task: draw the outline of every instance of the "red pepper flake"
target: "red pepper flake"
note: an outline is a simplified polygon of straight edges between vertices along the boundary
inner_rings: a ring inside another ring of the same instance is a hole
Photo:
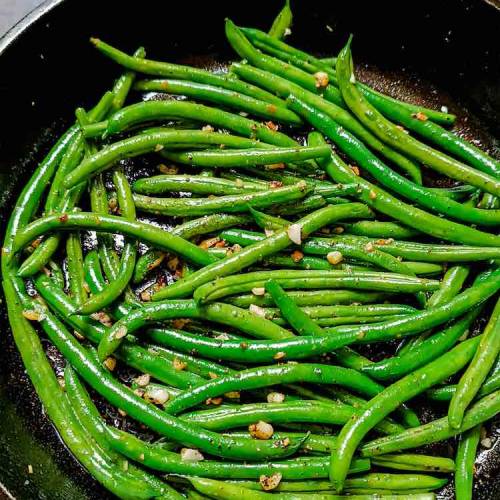
[[[272,180],[269,185],[271,189],[279,188],[283,186],[283,182],[278,180]]]
[[[266,106],[267,110],[271,113],[275,113],[277,110],[277,106],[273,104],[270,104]]]
[[[62,223],[66,223],[68,220],[68,214],[64,214],[60,216],[58,220]]]
[[[304,257],[304,254],[299,250],[295,250],[291,255],[293,262],[297,263],[301,261]]]
[[[274,131],[278,131],[278,125],[271,121],[267,121],[269,122],[265,122],[266,127],[271,130]]]

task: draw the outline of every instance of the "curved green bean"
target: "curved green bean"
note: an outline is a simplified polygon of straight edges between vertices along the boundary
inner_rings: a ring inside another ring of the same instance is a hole
[[[282,101],[280,106],[240,93],[217,86],[183,80],[164,79],[162,80],[145,80],[137,82],[134,86],[134,90],[145,91],[162,92],[175,95],[183,95],[197,100],[210,102],[249,113],[253,115],[288,124],[295,125],[299,125],[303,122],[295,113],[287,109]]]
[[[474,472],[474,465],[477,449],[481,435],[481,426],[479,425],[464,433],[461,437],[457,448],[456,457],[455,486],[455,495],[457,500],[472,500]]]
[[[408,400],[459,371],[472,358],[479,342],[478,337],[464,342],[451,350],[436,360],[406,376],[386,389],[371,400],[356,420],[351,420],[342,428],[337,441],[337,448],[332,454],[332,460],[330,468],[330,479],[333,484],[334,491],[339,492],[343,490],[346,473],[355,451],[361,441],[373,426],[404,402]]]

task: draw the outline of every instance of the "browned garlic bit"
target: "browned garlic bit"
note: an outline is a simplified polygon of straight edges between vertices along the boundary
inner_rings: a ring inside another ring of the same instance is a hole
[[[315,86],[318,88],[322,88],[326,87],[329,83],[329,77],[327,73],[322,71],[319,71],[314,74],[315,82]]]
[[[274,429],[271,424],[263,421],[260,421],[255,424],[249,425],[249,432],[252,437],[256,439],[263,440],[267,440],[272,437],[274,433]]]
[[[204,457],[199,450],[195,449],[186,448],[182,448],[180,451],[181,460],[183,461],[190,462],[196,462],[204,460]]]
[[[142,387],[146,387],[150,382],[151,378],[149,374],[145,373],[147,374],[142,374],[139,376],[135,378],[135,382],[138,386]]]
[[[268,403],[280,403],[284,402],[285,398],[285,394],[277,392],[272,392],[267,395],[267,399]]]
[[[103,363],[109,371],[113,371],[116,367],[116,360],[115,358],[110,356],[111,357],[106,358],[104,362]]]
[[[341,252],[337,251],[332,251],[327,254],[327,260],[330,264],[334,265],[338,264],[343,260],[343,256]]]
[[[263,490],[268,491],[274,490],[278,487],[280,483],[282,478],[282,474],[278,472],[276,472],[269,476],[264,475],[260,475],[259,482]]]
[[[172,361],[173,366],[176,371],[181,371],[186,369],[187,367],[187,363],[177,358],[174,358],[173,363]]]
[[[167,402],[169,398],[169,394],[166,389],[159,387],[149,386],[144,394],[144,399],[155,404],[162,405]]]

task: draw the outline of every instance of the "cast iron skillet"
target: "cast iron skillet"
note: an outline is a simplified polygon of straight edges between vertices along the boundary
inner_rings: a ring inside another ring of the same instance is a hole
[[[162,2],[146,0],[130,2],[94,0],[49,0],[25,19],[0,41],[0,108],[1,112],[0,157],[0,235],[18,191],[54,139],[70,121],[75,107],[92,105],[119,73],[119,69],[96,53],[87,42],[89,36],[98,36],[130,52],[143,43],[151,58],[197,62],[223,61],[233,56],[223,36],[223,20],[226,15],[243,24],[266,28],[283,1]],[[355,33],[354,53],[357,62],[367,62],[362,68],[365,77],[394,93],[421,99],[432,105],[448,104],[455,113],[467,108],[468,122],[462,120],[462,130],[498,154],[498,144],[492,138],[500,131],[500,43],[500,13],[491,1],[470,0],[401,2],[307,1],[294,0],[295,23],[292,39],[299,47],[327,55],[335,55],[349,32]],[[86,499],[109,498],[108,494],[73,460],[46,419],[23,369],[2,310],[3,327],[0,340],[0,481],[15,498]],[[499,498],[498,453],[490,451],[482,462],[475,499]],[[50,347],[47,354],[56,359],[57,355]],[[28,463],[32,465],[34,474],[27,474]]]

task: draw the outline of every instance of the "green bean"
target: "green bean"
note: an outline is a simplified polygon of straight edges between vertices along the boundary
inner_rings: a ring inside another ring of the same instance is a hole
[[[475,354],[470,364],[460,379],[449,406],[448,415],[450,426],[455,429],[460,428],[464,413],[472,400],[473,400],[494,364],[500,352],[500,300],[498,300],[487,325],[481,337],[481,341]]]
[[[302,257],[298,262],[292,257],[284,255],[274,255],[276,256],[267,257],[263,262],[264,267],[271,266],[309,270],[353,269],[354,266],[346,265],[348,264],[333,265],[324,259],[307,256]]]
[[[275,18],[271,27],[269,31],[269,36],[275,39],[279,40],[284,38],[288,34],[289,34],[292,23],[293,17],[292,11],[290,5],[290,0],[285,0],[285,5]]]
[[[332,449],[334,449],[336,440],[335,436],[322,434],[313,434],[308,432],[307,435],[308,435],[307,439],[304,439],[301,446],[301,450],[306,451],[312,451],[322,453],[331,453]],[[283,432],[274,432],[273,436],[270,439],[278,441],[286,437],[298,439],[303,439],[306,435],[305,433],[284,431]],[[226,434],[236,437],[244,437],[248,436],[248,431],[234,431],[233,432],[229,432]]]
[[[360,221],[352,223],[341,223],[337,226],[343,228],[346,233],[361,236],[376,238],[384,238],[405,239],[414,237],[420,234],[420,232],[410,228],[405,227],[399,224],[391,222],[371,221]]]
[[[88,315],[98,311],[106,307],[115,301],[124,291],[132,277],[135,265],[136,255],[136,246],[135,242],[126,242],[122,252],[120,267],[115,279],[103,290],[93,296],[84,303],[80,305],[77,311],[79,314]],[[123,217],[133,222],[135,221],[135,209],[129,184],[123,174],[115,170],[113,178],[116,187],[119,206]]]
[[[457,500],[472,500],[474,471],[474,464],[478,445],[480,440],[481,432],[481,426],[479,425],[464,433],[461,437],[457,448],[456,459],[455,486],[455,493]]]
[[[281,41],[272,39],[266,34],[258,29],[250,28],[241,28],[242,32],[247,36],[252,43],[259,41],[268,47],[272,47],[282,52],[301,60],[306,61],[319,67],[314,72],[325,68],[335,83],[336,78],[333,70],[336,64],[337,58],[328,58],[325,60],[318,59],[309,54]],[[385,103],[381,105],[379,110],[384,113],[394,112],[391,103],[395,103],[398,108],[405,108],[413,113],[422,112],[426,114],[429,118],[437,123],[450,124],[454,123],[456,117],[452,114],[442,112],[398,100],[386,95],[384,95],[365,85],[357,83],[359,88],[370,102],[374,105]]]
[[[116,81],[113,88],[113,92],[114,96],[112,106],[113,111],[116,111],[122,108],[133,85],[137,74],[133,71],[125,71]],[[146,53],[144,47],[140,47],[134,52],[133,57],[136,58],[143,59],[146,57]]]
[[[242,500],[264,500],[272,496],[278,500],[339,500],[347,497],[324,493],[297,492],[293,493],[277,493],[271,494],[261,491],[251,490],[235,484],[198,477],[188,477],[189,480],[196,490],[213,498],[228,500],[239,498]],[[390,494],[381,496],[377,494],[374,495],[363,490],[363,494],[355,494],[347,496],[350,500],[372,500],[375,498],[380,498],[384,500],[434,500],[436,496],[432,493],[424,493],[397,495]]]
[[[284,291],[277,282],[271,279],[265,283],[265,289],[272,297],[281,312],[283,316],[299,335],[304,335],[319,336],[323,335],[323,330],[315,323],[311,319]]]
[[[391,291],[396,285],[399,292],[413,292],[423,290],[436,290],[439,286],[439,282],[423,278],[416,278],[393,273],[373,272],[356,272],[333,270],[324,271],[300,270],[274,270],[270,271],[258,271],[234,276],[222,277],[198,287],[192,295],[197,302],[203,303],[214,300],[233,294],[247,291],[264,286],[265,282],[270,279],[275,279],[283,288],[331,288],[335,287],[368,289],[368,290]]]
[[[208,150],[200,151],[177,152],[171,151],[164,151],[163,155],[174,162],[193,166],[210,167],[229,168],[246,166],[274,164],[296,162],[300,162],[305,160],[328,156],[330,151],[328,147],[305,147],[294,146],[288,148],[244,149],[230,149],[223,151]]]
[[[369,490],[373,490],[373,493],[384,493],[385,490],[393,490],[403,493],[409,490],[420,490],[427,491],[440,488],[447,483],[447,479],[437,478],[429,475],[409,474],[370,473],[347,479],[345,483],[346,491],[350,491],[361,488]],[[276,492],[298,492],[331,491],[332,487],[331,483],[327,481],[303,481],[285,482],[281,481],[273,491]],[[251,489],[261,489],[261,485],[257,482],[245,481],[239,481],[235,484]]]
[[[288,124],[295,125],[299,125],[303,122],[295,113],[287,109],[282,101],[280,106],[233,91],[216,86],[199,83],[180,80],[166,79],[164,80],[145,80],[137,82],[134,86],[135,90],[142,91],[164,92],[170,94],[178,94],[201,101],[206,101],[252,114],[253,115]]]
[[[481,309],[470,312],[461,319],[446,328],[440,332],[425,340],[411,350],[397,356],[380,361],[363,367],[362,371],[370,376],[379,380],[395,379],[407,374],[435,359],[451,348],[464,334],[474,321]]]
[[[201,265],[205,265],[216,260],[204,250],[175,235],[170,234],[151,224],[126,220],[120,217],[81,212],[68,214],[56,214],[38,219],[16,234],[13,251],[17,252],[42,234],[56,230],[66,230],[85,229],[100,232],[117,232],[129,237],[152,244],[158,248],[173,252]]]
[[[265,125],[245,117],[205,105],[182,101],[151,101],[134,104],[126,107],[112,115],[106,122],[102,123],[94,133],[100,133],[104,131],[106,135],[113,135],[124,131],[129,128],[146,122],[188,118],[188,119],[210,124],[221,128],[230,130],[244,137],[257,140],[277,146],[290,147],[297,146],[298,143],[284,134],[271,129]],[[241,137],[239,141],[235,139],[229,139],[228,146],[233,147],[247,147],[248,141]],[[202,140],[186,140],[182,135],[178,141],[172,142],[177,144],[206,143]],[[90,131],[84,128],[84,132],[87,136]]]
[[[84,161],[65,178],[64,185],[69,188],[79,183],[89,176],[94,175],[120,160],[150,152],[159,151],[170,144],[181,143],[187,145],[191,142],[209,144],[222,144],[234,142],[234,136],[221,133],[196,130],[171,130],[165,129],[136,135],[111,144]],[[268,151],[258,149],[258,155],[266,157],[271,163],[276,159],[281,158],[284,150],[284,157],[289,159],[305,157],[309,158],[326,154],[325,147],[315,148],[293,146],[293,149],[287,148],[273,148]],[[254,141],[242,138],[237,138],[237,142],[247,147],[253,145]]]
[[[477,399],[485,396],[496,390],[500,389],[500,358],[498,358],[488,377],[477,394]],[[456,390],[456,385],[449,385],[440,387],[426,391],[426,395],[431,399],[442,401],[450,401]]]
[[[239,182],[213,177],[189,175],[160,175],[146,178],[142,178],[134,182],[133,187],[134,192],[141,194],[161,194],[176,191],[189,192],[197,194],[206,194],[219,195],[238,194],[261,191],[262,187],[258,184],[249,182]]]
[[[300,422],[308,422],[318,424],[343,425],[358,411],[347,405],[332,401],[328,403],[317,401],[300,400],[280,403],[259,403],[240,405],[234,408],[220,408],[189,413],[185,413],[180,417],[190,422],[194,422],[204,428],[209,430],[222,432],[235,427],[243,427],[259,421],[263,421],[273,424],[284,424]],[[377,427],[378,431],[387,434],[394,434],[402,431],[401,426],[387,422],[382,422]]]
[[[154,476],[134,466],[133,464],[129,465],[127,461],[124,457],[113,450],[106,438],[104,423],[99,415],[98,411],[80,380],[71,367],[67,365],[64,372],[65,390],[74,412],[81,424],[109,457],[109,458],[130,475],[144,482],[148,486],[154,490],[154,495],[158,496],[169,493],[175,498],[182,498],[169,485],[158,479]]]
[[[332,151],[331,160],[322,164],[329,176],[338,182],[358,182],[363,192],[359,195],[362,200],[379,211],[388,215],[411,227],[415,228],[429,235],[464,244],[484,246],[498,246],[498,236],[480,231],[448,220],[444,220],[415,207],[407,205],[371,183],[355,175],[353,171]],[[324,132],[330,133],[335,127],[335,123],[325,115],[295,99],[290,100],[292,107],[300,108],[301,112],[307,115],[308,121]],[[312,134],[312,144],[323,142],[318,136]]]
[[[372,399],[359,417],[355,420],[348,422],[342,429],[338,437],[337,448],[332,454],[332,459],[330,471],[330,479],[333,484],[334,490],[338,492],[342,491],[346,474],[351,460],[358,445],[370,429],[390,412],[395,409],[401,404],[457,372],[472,358],[477,347],[479,339],[475,338],[464,342],[451,350],[436,360],[406,376],[383,391]]]
[[[448,458],[415,454],[393,454],[395,455],[387,454],[385,455],[375,456],[371,458],[371,462],[376,465],[386,468],[401,470],[425,471],[434,472],[455,472],[455,464],[453,460]]]
[[[294,186],[289,186],[263,191],[241,194],[236,194],[207,198],[157,198],[141,195],[134,195],[133,200],[137,208],[143,211],[150,213],[173,216],[201,216],[209,214],[218,213],[222,211],[230,213],[239,212],[247,212],[250,207],[263,208],[273,205],[286,203],[295,200],[303,198],[308,192],[308,187],[304,184],[298,184]]]
[[[112,404],[126,411],[128,415],[175,442],[180,442],[186,445],[198,448],[214,455],[246,460],[251,459],[278,457],[288,456],[296,450],[300,443],[293,443],[285,448],[277,448],[262,442],[257,445],[249,439],[245,440],[223,436],[204,430],[197,426],[189,424],[169,415],[146,402],[129,390],[123,387],[106,371],[99,364],[66,330],[62,324],[47,310],[40,322],[41,325],[53,343],[85,381]]]
[[[213,264],[207,266],[191,275],[186,279],[180,280],[173,285],[162,290],[153,296],[153,300],[159,300],[167,298],[183,297],[189,295],[199,286],[213,279],[237,272],[269,255],[273,255],[289,246],[292,242],[286,228],[275,233],[264,241],[251,245],[237,253]],[[305,237],[321,227],[336,220],[346,217],[364,216],[370,214],[365,205],[353,203],[341,205],[325,207],[305,216],[296,223],[296,228],[300,229],[301,237]]]
[[[414,178],[416,182],[421,183],[421,174],[418,166],[412,161],[385,145],[363,126],[347,111],[338,105],[342,103],[340,93],[335,89],[338,94],[337,102],[330,102],[317,95],[318,90],[316,79],[312,76],[290,65],[263,54],[255,49],[242,33],[230,20],[226,20],[226,35],[231,45],[240,56],[259,68],[281,75],[273,78],[273,84],[267,88],[286,98],[293,92],[303,99],[313,103],[340,123],[357,137],[362,140],[374,150],[378,152],[407,172]],[[299,73],[299,80],[306,79],[310,82],[309,90],[304,90],[299,84],[291,82]],[[241,64],[233,64],[230,69],[240,75],[240,71],[245,71]]]
[[[174,474],[189,474],[219,478],[246,479],[257,478],[271,470],[279,471],[285,479],[310,479],[325,476],[324,468],[328,462],[322,457],[312,457],[291,459],[278,462],[252,463],[205,460],[199,462],[183,461],[178,454],[167,450],[160,446],[147,443],[130,434],[120,430],[108,427],[108,438],[112,447],[129,458],[139,462],[148,467],[163,472]],[[369,463],[365,460],[354,460],[353,464],[352,473],[365,471],[369,469]],[[242,439],[240,436],[232,439]],[[268,440],[272,443],[275,440]]]
[[[85,281],[82,250],[79,233],[72,233],[68,236],[66,245],[67,259],[66,258],[67,272],[70,294],[77,305],[81,305],[87,298],[87,292],[85,288]]]
[[[350,81],[353,77],[350,48],[352,37],[339,54],[336,66],[339,88],[346,103],[351,110],[365,126],[386,143],[415,159],[424,163],[429,167],[454,179],[462,181],[495,195],[500,195],[500,182],[494,176],[468,166],[418,141],[398,128],[388,120],[368,102]]]
[[[375,247],[381,248],[387,253],[405,259],[413,259],[425,262],[473,262],[500,258],[500,251],[498,247],[490,247],[430,244],[416,242],[373,239],[348,235],[339,235],[326,238],[311,237],[300,246],[305,253],[316,255],[325,255],[334,250],[337,243],[362,243],[366,245],[370,243]],[[248,245],[266,239],[264,234],[243,230],[229,230],[221,233],[220,237],[233,244]]]
[[[243,390],[269,386],[281,383],[292,383],[298,381],[325,384],[336,384],[349,387],[363,394],[372,396],[381,392],[382,386],[354,370],[334,366],[317,364],[286,364],[288,365],[253,368],[238,372],[234,375],[229,375],[215,379],[198,386],[188,393],[184,393],[166,406],[166,411],[171,414],[177,414],[205,400],[209,397],[214,397],[235,390]]]
[[[427,444],[441,441],[465,432],[494,417],[500,410],[500,391],[496,391],[480,400],[468,409],[464,416],[461,427],[458,429],[450,428],[447,416],[428,423],[417,428],[408,429],[401,434],[377,439],[366,444],[361,447],[361,454],[364,456],[372,456],[381,455],[395,451],[417,447]]]
[[[213,85],[235,91],[262,100],[279,105],[283,105],[283,101],[272,94],[265,91],[259,88],[245,83],[226,75],[218,75],[208,71],[193,67],[155,61],[143,58],[133,57],[126,54],[98,39],[92,38],[91,43],[102,53],[119,64],[131,70],[148,75],[170,78],[175,78]]]
[[[290,291],[286,293],[300,306],[332,305],[337,304],[368,303],[380,301],[390,297],[390,295],[377,292],[360,292],[353,290],[317,290],[315,291],[300,291],[296,292]],[[252,294],[228,297],[227,302],[239,307],[249,307],[251,303],[260,306],[272,306],[274,303],[271,296],[267,294],[260,296]]]

